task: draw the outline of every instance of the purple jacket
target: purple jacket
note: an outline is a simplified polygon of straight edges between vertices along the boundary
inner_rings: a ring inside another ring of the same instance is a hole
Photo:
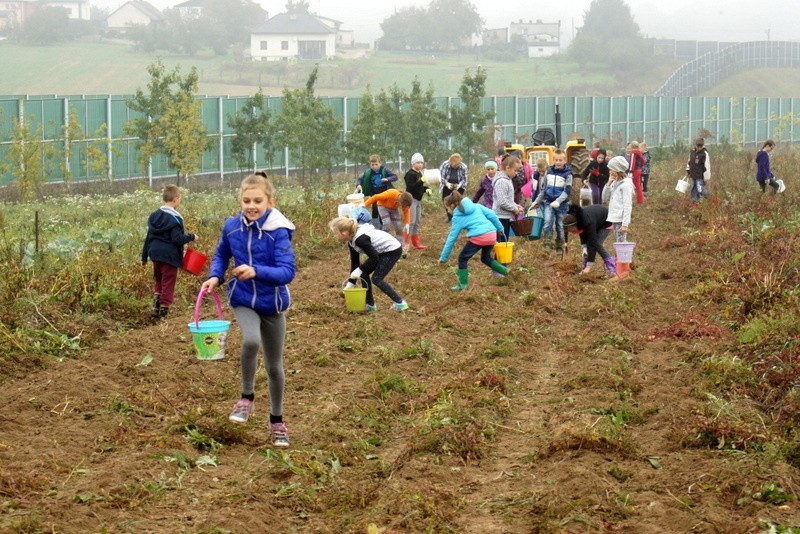
[[[760,182],[764,182],[773,178],[774,176],[770,170],[770,162],[768,153],[764,150],[760,150],[756,157],[757,169],[756,176],[756,180]]]
[[[483,205],[491,209],[493,205],[493,190],[492,179],[486,174],[481,181],[478,188],[473,197],[472,200],[475,204],[479,202]]]

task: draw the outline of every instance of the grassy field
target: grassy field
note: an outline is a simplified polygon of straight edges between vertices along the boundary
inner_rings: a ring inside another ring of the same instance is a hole
[[[474,70],[479,64],[488,71],[487,95],[522,95],[648,94],[677,66],[670,63],[658,64],[651,75],[633,85],[627,81],[622,83],[605,71],[581,69],[577,64],[559,59],[540,59],[499,62],[473,56],[416,56],[400,54],[377,53],[365,59],[354,59],[323,63],[317,86],[318,94],[325,96],[360,96],[368,84],[376,92],[397,82],[406,89],[417,75],[425,86],[433,82],[437,96],[455,96],[466,68]],[[96,43],[71,43],[59,46],[25,46],[3,41],[0,45],[0,63],[3,67],[3,75],[0,79],[0,95],[29,94],[114,94],[130,93],[147,82],[146,66],[158,56],[134,51],[127,45]],[[261,84],[267,94],[278,95],[284,86],[302,86],[313,63],[290,65],[283,63],[235,63],[231,59],[204,55],[192,57],[161,54],[162,61],[169,67],[180,64],[184,71],[195,65],[201,73],[200,92],[211,95],[249,95]]]
[[[702,96],[718,96],[722,97],[749,96],[784,98],[792,98],[798,96],[800,84],[800,69],[757,69],[729,77],[711,89],[704,92]]]

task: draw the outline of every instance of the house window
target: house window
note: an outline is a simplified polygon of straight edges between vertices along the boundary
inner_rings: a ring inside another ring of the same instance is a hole
[[[260,50],[267,50],[268,48],[268,41],[260,41]]]
[[[281,44],[281,50],[285,50],[284,51],[289,49],[289,45],[288,41],[282,41]]]

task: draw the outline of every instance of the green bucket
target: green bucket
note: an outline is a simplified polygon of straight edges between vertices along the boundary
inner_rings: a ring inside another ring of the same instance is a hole
[[[224,319],[221,300],[217,294],[202,290],[198,296],[194,312],[194,322],[188,324],[193,339],[193,343],[199,360],[218,360],[224,358],[227,337],[231,322]],[[218,314],[218,320],[199,320],[200,308],[203,298],[207,294],[211,295],[215,301]]]

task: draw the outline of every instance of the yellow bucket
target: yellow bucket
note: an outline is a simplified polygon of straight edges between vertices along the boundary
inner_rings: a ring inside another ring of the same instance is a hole
[[[497,261],[503,264],[507,264],[513,262],[513,252],[514,242],[497,242],[494,247],[495,256]]]
[[[348,311],[357,312],[365,312],[367,288],[350,288],[348,289],[343,289],[345,298],[346,308]]]

